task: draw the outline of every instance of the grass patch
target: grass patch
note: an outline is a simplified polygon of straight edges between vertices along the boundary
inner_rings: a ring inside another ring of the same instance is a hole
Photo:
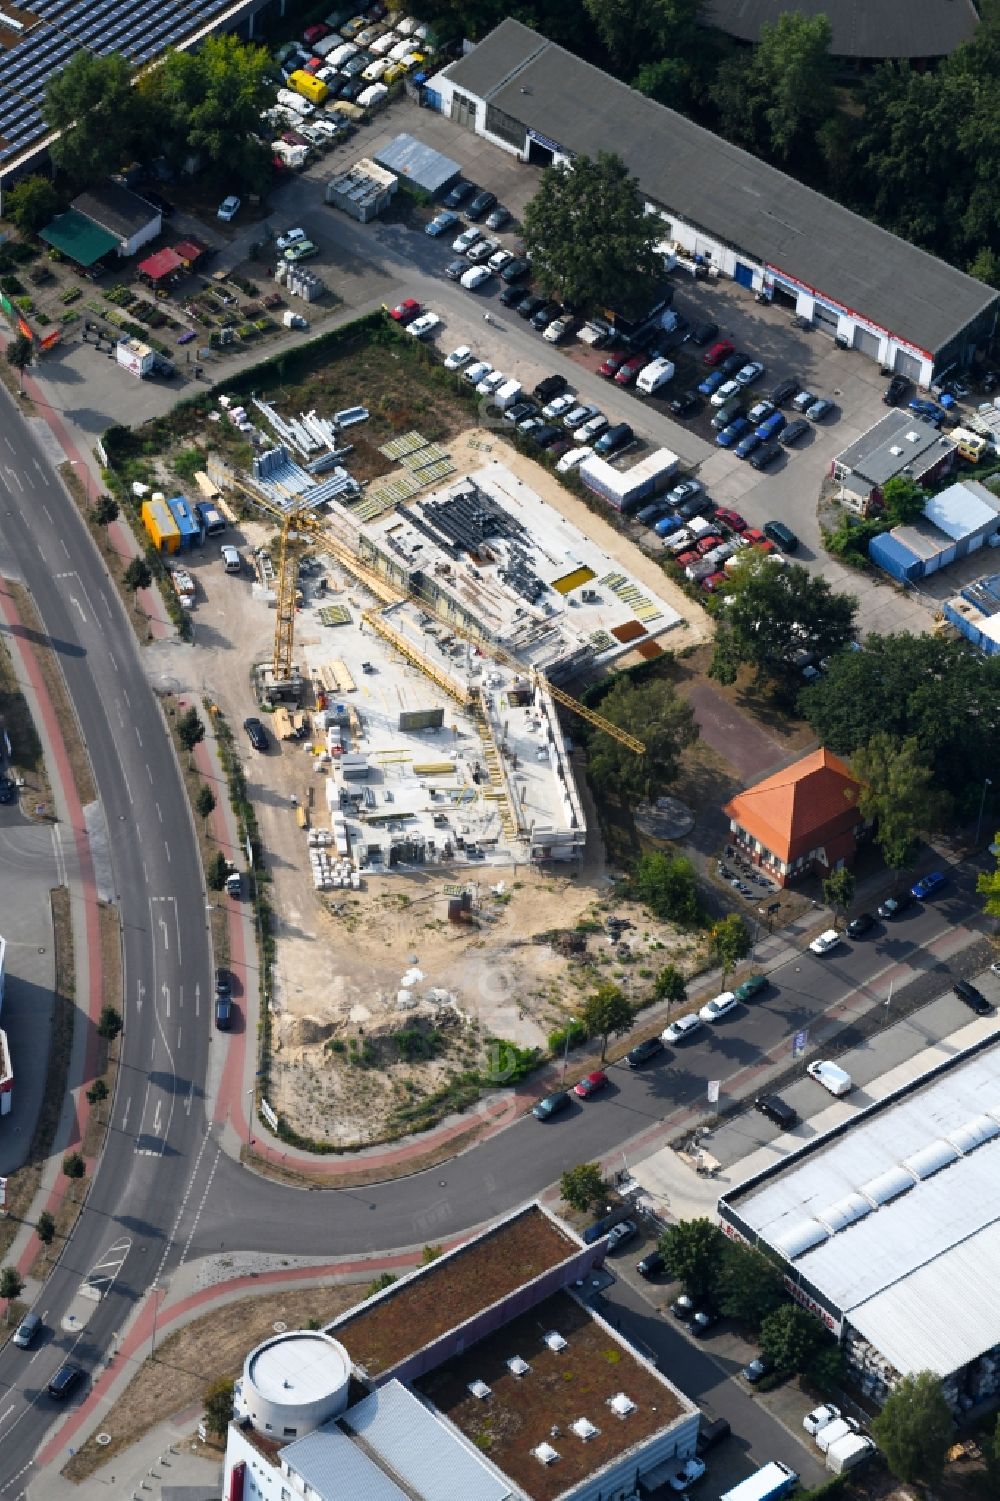
[[[97,793],[90,763],[74,708],[68,693],[55,649],[46,644],[49,639],[29,593],[19,585],[9,584],[21,619],[27,631],[33,633],[39,644],[36,648],[35,657],[54,711],[70,765],[79,801],[84,806],[96,800]],[[52,797],[41,754],[40,744],[28,711],[24,705],[19,731],[26,756],[30,758],[31,781],[26,777],[29,788],[37,785],[38,799],[51,808]]]

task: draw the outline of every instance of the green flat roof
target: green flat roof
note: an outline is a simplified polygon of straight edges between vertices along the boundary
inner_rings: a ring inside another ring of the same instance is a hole
[[[120,242],[118,238],[75,210],[69,210],[55,219],[40,233],[40,237],[70,259],[84,267],[91,266],[110,251],[118,248]]]

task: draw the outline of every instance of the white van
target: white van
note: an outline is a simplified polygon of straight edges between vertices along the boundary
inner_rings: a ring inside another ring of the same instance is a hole
[[[399,43],[400,38],[396,32],[389,31],[374,41],[369,50],[377,57],[384,57]]]
[[[652,394],[672,379],[675,373],[675,364],[668,359],[661,357],[651,362],[640,371],[636,384],[637,390],[645,394]]]
[[[242,571],[242,560],[239,552],[233,545],[223,545],[220,550],[226,573],[239,575]]]
[[[375,108],[388,97],[388,89],[384,84],[376,83],[371,84],[360,93],[357,98],[357,104],[364,109]]]
[[[381,58],[377,58],[365,68],[362,74],[362,78],[368,83],[377,83],[380,79],[390,64],[387,59]]]
[[[302,118],[306,118],[314,114],[314,106],[307,100],[291,90],[282,89],[277,92],[277,103],[287,109],[293,111]]]
[[[497,389],[493,397],[493,402],[501,412],[505,411],[520,399],[522,392],[522,386],[519,381],[510,379]]]
[[[341,68],[345,63],[358,54],[360,49],[354,43],[343,43],[327,55],[327,63],[334,68]]]
[[[817,1061],[807,1065],[807,1072],[832,1094],[838,1097],[844,1096],[851,1092],[854,1086],[851,1076],[844,1070],[830,1061]]]

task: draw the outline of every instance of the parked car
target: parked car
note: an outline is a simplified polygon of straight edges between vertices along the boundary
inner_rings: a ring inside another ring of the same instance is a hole
[[[472,358],[473,353],[470,347],[462,345],[452,351],[444,360],[444,369],[451,371],[458,371],[468,364]]]
[[[494,231],[503,229],[511,219],[510,211],[505,207],[498,204],[488,215],[485,222],[487,228]]]
[[[570,1103],[570,1097],[567,1091],[560,1090],[540,1100],[532,1109],[532,1113],[535,1118],[541,1120],[548,1120],[565,1110]]]
[[[543,419],[553,421],[563,418],[569,411],[579,405],[578,398],[573,392],[564,392],[554,397],[542,410]]]
[[[762,440],[756,432],[749,432],[734,447],[735,456],[742,459],[749,458],[762,444]]]
[[[682,1322],[688,1322],[693,1318],[698,1306],[697,1301],[687,1294],[681,1294],[670,1306],[670,1311],[673,1316]]]
[[[407,325],[407,333],[419,339],[427,338],[434,330],[440,326],[441,320],[438,314],[431,312],[426,312]]]
[[[920,902],[936,894],[946,884],[947,878],[945,873],[938,871],[928,873],[911,887],[911,895]]]
[[[746,388],[762,377],[765,372],[765,366],[759,361],[748,361],[737,370],[734,378],[740,387]]]
[[[500,274],[503,281],[510,285],[524,278],[531,271],[530,262],[524,258],[516,257],[505,265]]]
[[[699,1009],[698,1016],[703,1022],[713,1023],[726,1015],[739,1005],[735,992],[725,991],[716,996]]]
[[[571,432],[597,414],[597,409],[594,405],[577,402],[567,412],[562,419],[564,427]]]
[[[626,1054],[625,1061],[629,1068],[636,1069],[641,1068],[647,1063],[661,1054],[664,1050],[663,1039],[659,1036],[655,1036],[642,1040]]]
[[[487,190],[482,190],[476,194],[468,204],[465,210],[467,217],[474,221],[482,218],[497,205],[497,198],[495,194]]]
[[[711,395],[710,403],[713,407],[722,408],[729,402],[740,395],[741,389],[740,384],[734,378],[723,382]]]
[[[558,460],[556,466],[556,473],[565,474],[576,468],[587,458],[591,455],[592,451],[588,446],[577,446],[562,454]]]
[[[885,390],[882,399],[884,404],[891,406],[898,405],[910,387],[910,382],[907,378],[900,375],[894,375]]]
[[[224,222],[231,222],[235,217],[241,206],[241,200],[239,196],[229,195],[222,202],[217,211],[217,218]]]
[[[715,521],[729,528],[732,532],[740,534],[747,529],[747,522],[741,514],[729,508],[718,508],[715,513]]]
[[[741,1370],[740,1374],[751,1385],[756,1384],[774,1369],[773,1362],[767,1357],[762,1355],[754,1358]]]
[[[661,1274],[665,1268],[664,1258],[658,1250],[654,1250],[642,1258],[636,1265],[637,1272],[645,1279],[650,1279]]]
[[[862,937],[873,929],[876,925],[876,918],[870,913],[865,912],[860,914],[849,922],[846,929],[847,935],[853,939]]]
[[[778,436],[786,425],[786,417],[779,411],[775,411],[760,422],[756,430],[757,436],[763,441],[770,441]]]
[[[614,378],[621,367],[631,357],[628,350],[619,349],[608,353],[602,364],[598,367],[597,374],[603,378],[610,379]]]
[[[562,310],[558,303],[545,301],[535,310],[530,319],[532,326],[539,332],[543,332],[554,319],[558,318]]]
[[[767,398],[762,398],[751,406],[747,414],[750,420],[756,424],[761,424],[777,411],[775,404]]]
[[[389,314],[390,318],[404,326],[420,315],[421,304],[413,298],[407,298],[391,309]]]
[[[661,1034],[662,1042],[669,1044],[675,1044],[688,1038],[702,1027],[702,1022],[697,1014],[689,1014],[680,1018],[668,1026]]]
[[[575,441],[584,444],[590,444],[607,430],[609,426],[607,417],[603,414],[598,412],[573,431],[572,435]]]
[[[232,1023],[232,1000],[230,994],[221,992],[215,995],[214,1007],[216,1028],[221,1031],[229,1031]]]
[[[715,369],[700,381],[697,387],[697,393],[703,397],[711,397],[723,383],[726,378],[721,370]]]
[[[679,417],[685,417],[694,413],[701,405],[699,396],[697,391],[689,391],[679,395],[671,400],[669,409],[672,415]]]
[[[486,266],[472,266],[459,279],[461,286],[468,290],[476,290],[492,279],[492,274]]]
[[[737,417],[726,427],[716,434],[715,445],[726,448],[732,447],[750,431],[750,425],[746,417]]]
[[[778,459],[782,451],[779,442],[765,442],[750,457],[751,468],[762,470]]]
[[[703,1335],[718,1321],[719,1315],[718,1311],[711,1305],[703,1303],[695,1312],[690,1322],[692,1332],[697,1336]]]
[[[524,297],[524,288],[513,284],[507,284],[499,292],[498,299],[501,305],[508,308],[516,308]],[[505,280],[503,271],[500,280]]]
[[[614,1253],[638,1234],[638,1227],[634,1221],[626,1219],[613,1226],[608,1233],[607,1246],[609,1252]]]
[[[260,752],[266,751],[269,744],[268,734],[262,722],[257,717],[248,717],[244,722],[244,729],[253,748]]]
[[[802,1426],[810,1436],[814,1436],[824,1427],[831,1423],[840,1419],[842,1415],[840,1409],[832,1404],[826,1403],[815,1408],[804,1417]]]
[[[491,372],[492,367],[487,361],[477,361],[461,370],[463,380],[475,386]]]
[[[747,977],[735,990],[734,994],[737,1001],[744,1003],[750,1000],[768,987],[770,983],[767,975],[763,973],[754,973]]]
[[[587,1075],[576,1084],[573,1091],[579,1098],[587,1098],[605,1088],[609,1081],[605,1070],[596,1070]]]
[[[958,979],[953,984],[953,991],[957,998],[972,1010],[979,1016],[992,1015],[993,1008],[987,999],[976,987],[966,980]]]
[[[443,210],[434,217],[425,227],[425,234],[431,237],[440,237],[454,227],[459,221],[459,214],[449,210]]]
[[[820,422],[834,410],[834,403],[827,398],[819,398],[808,407],[805,414],[807,418],[814,422]]]
[[[877,915],[884,920],[892,920],[902,912],[914,905],[916,900],[911,891],[906,891],[890,897],[877,907]]]
[[[711,321],[697,323],[690,334],[690,341],[697,346],[701,347],[715,339],[718,333],[718,325]]]
[[[482,231],[475,225],[468,227],[459,234],[452,244],[452,249],[456,254],[463,255],[482,237]]]
[[[443,199],[445,209],[457,209],[477,192],[478,190],[473,184],[460,178],[452,187]]]
[[[300,242],[304,241],[308,238],[305,229],[296,227],[288,230],[276,238],[276,248],[283,252]]]
[[[606,429],[597,440],[595,444],[595,453],[601,457],[606,457],[619,452],[634,441],[634,431],[628,423],[618,423]]]
[[[560,374],[552,374],[538,382],[534,388],[532,393],[535,398],[541,402],[546,403],[565,391],[568,383],[566,377]]]
[[[795,395],[801,388],[800,383],[794,378],[789,377],[779,382],[770,393],[770,399],[775,407],[781,407]]]
[[[578,326],[578,320],[570,314],[564,313],[557,318],[550,322],[544,331],[543,337],[547,342],[557,343],[574,332]]]
[[[463,258],[457,258],[449,263],[444,270],[444,275],[449,279],[455,281],[459,281],[465,274],[469,268],[468,262]]]
[[[693,496],[700,494],[703,489],[702,482],[695,478],[687,478],[681,481],[668,492],[665,498],[668,504],[675,507],[679,506]]]
[[[677,516],[683,520],[688,521],[711,510],[713,503],[706,493],[701,493],[688,497],[677,509]]]
[[[938,425],[943,421],[944,411],[934,402],[926,399],[916,398],[909,401],[908,409],[917,415]]]
[[[731,341],[727,339],[716,341],[701,358],[704,365],[711,368],[719,365],[728,357],[734,353],[735,347]]]
[[[789,1129],[797,1123],[799,1114],[778,1095],[774,1094],[760,1097],[754,1101],[754,1108],[772,1122],[785,1130]]]
[[[787,447],[794,445],[809,429],[809,425],[804,417],[796,417],[783,429],[778,440],[782,446]]]
[[[562,428],[553,423],[542,422],[530,432],[531,442],[541,449],[548,449],[563,438]]]
[[[853,1082],[849,1074],[844,1070],[829,1060],[811,1062],[807,1067],[807,1073],[818,1082],[832,1094],[839,1097],[846,1095],[853,1089]]]
[[[489,258],[487,262],[490,270],[497,274],[501,274],[503,270],[514,258],[512,252],[500,248],[493,253]]]
[[[818,935],[809,945],[810,951],[818,955],[825,955],[840,945],[842,940],[839,932],[834,929],[829,929]]]
[[[682,1492],[704,1476],[707,1467],[704,1460],[695,1457],[685,1461],[682,1466],[669,1476],[669,1485],[674,1491]]]
[[[483,237],[467,250],[467,259],[472,264],[477,264],[489,260],[499,249],[499,242],[493,238]]]
[[[719,1418],[706,1423],[700,1428],[696,1445],[696,1451],[699,1456],[703,1456],[728,1438],[731,1433],[731,1426],[728,1420],[724,1418]]]
[[[765,522],[763,529],[764,537],[786,552],[793,552],[797,550],[799,543],[797,535],[782,522],[773,520]]]

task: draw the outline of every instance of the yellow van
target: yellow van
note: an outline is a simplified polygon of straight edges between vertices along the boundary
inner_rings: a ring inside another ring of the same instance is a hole
[[[987,446],[987,440],[982,436],[960,427],[952,429],[950,436],[955,443],[960,456],[972,463],[978,463]]]
[[[406,76],[406,70],[400,63],[394,63],[383,73],[381,81],[384,85],[392,85],[400,79]]]
[[[291,88],[301,96],[316,105],[323,105],[328,93],[328,87],[326,83],[303,70],[296,70],[289,76],[288,83]]]

